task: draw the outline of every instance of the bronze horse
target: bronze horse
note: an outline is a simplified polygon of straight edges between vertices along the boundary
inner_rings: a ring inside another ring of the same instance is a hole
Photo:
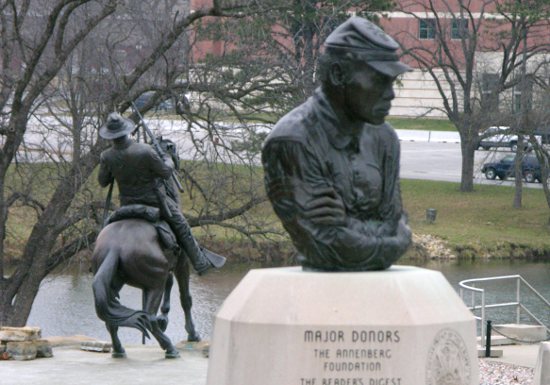
[[[169,297],[174,275],[178,283],[181,303],[185,314],[185,326],[189,341],[199,341],[201,337],[196,333],[191,314],[192,300],[189,291],[189,264],[186,258],[178,258],[175,253],[163,250],[155,227],[150,223],[141,219],[126,219],[108,224],[98,235],[92,257],[92,270],[94,274],[93,289],[96,312],[99,318],[104,321],[112,339],[113,357],[118,358],[127,356],[117,334],[118,328],[122,326],[140,329],[147,337],[149,332],[154,336],[165,351],[166,358],[175,358],[180,356],[169,338],[164,333],[168,321],[167,316],[170,305]],[[143,310],[130,309],[120,304],[118,295],[124,283],[143,290]],[[156,316],[162,301],[161,315]]]

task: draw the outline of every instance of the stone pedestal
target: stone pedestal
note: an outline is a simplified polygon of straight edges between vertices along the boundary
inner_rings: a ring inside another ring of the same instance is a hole
[[[209,385],[478,385],[478,367],[474,318],[441,273],[409,266],[395,266],[386,271],[359,273],[335,273],[305,272],[299,267],[251,270],[226,300],[216,318],[207,379]]]
[[[534,378],[534,385],[541,385],[550,384],[550,342],[541,342],[539,350],[535,369]]]

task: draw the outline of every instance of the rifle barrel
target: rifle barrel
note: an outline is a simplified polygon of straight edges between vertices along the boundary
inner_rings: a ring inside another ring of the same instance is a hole
[[[161,157],[164,155],[164,152],[158,141],[154,136],[146,124],[144,119],[139,110],[133,101],[131,103],[133,109],[137,115],[140,121],[140,124],[144,129],[147,135],[150,139],[153,147]],[[175,168],[172,172],[172,178],[175,182],[176,186],[180,192],[184,192],[183,186],[179,180]]]

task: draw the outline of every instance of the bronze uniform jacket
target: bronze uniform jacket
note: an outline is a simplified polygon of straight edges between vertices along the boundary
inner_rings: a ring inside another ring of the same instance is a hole
[[[328,269],[363,270],[367,266],[371,269],[386,268],[384,260],[375,261],[379,256],[396,255],[395,261],[405,250],[408,244],[400,244],[393,239],[398,222],[403,214],[399,184],[399,141],[393,128],[387,124],[376,126],[366,124],[360,134],[355,136],[343,134],[339,127],[339,122],[321,89],[317,89],[314,95],[279,121],[264,143],[262,154],[266,189],[275,211],[302,256],[302,264],[308,267],[308,261],[314,261],[313,265],[322,265]],[[316,189],[332,187],[344,204],[346,212],[346,226],[326,226],[314,224],[305,217],[304,209]]]
[[[159,203],[155,188],[162,188],[159,178],[166,179],[170,177],[173,167],[170,160],[163,161],[162,159],[150,145],[142,143],[137,143],[132,141],[129,145],[118,147],[114,146],[103,152],[100,157],[100,167],[98,177],[98,181],[102,187],[109,185],[114,178],[117,182],[120,194],[119,196],[121,205],[140,203],[158,207]]]

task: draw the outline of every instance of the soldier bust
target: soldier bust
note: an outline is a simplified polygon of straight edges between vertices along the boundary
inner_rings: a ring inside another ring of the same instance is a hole
[[[321,85],[307,101],[290,112],[279,121],[267,138],[262,151],[266,191],[275,211],[299,252],[299,260],[305,269],[328,271],[356,271],[381,270],[389,267],[405,252],[411,241],[411,235],[402,206],[399,182],[399,141],[393,128],[385,122],[394,96],[393,83],[397,76],[411,69],[399,61],[397,54],[398,44],[378,27],[366,19],[352,17],[335,29],[326,39],[324,52],[319,62],[319,78]]]

